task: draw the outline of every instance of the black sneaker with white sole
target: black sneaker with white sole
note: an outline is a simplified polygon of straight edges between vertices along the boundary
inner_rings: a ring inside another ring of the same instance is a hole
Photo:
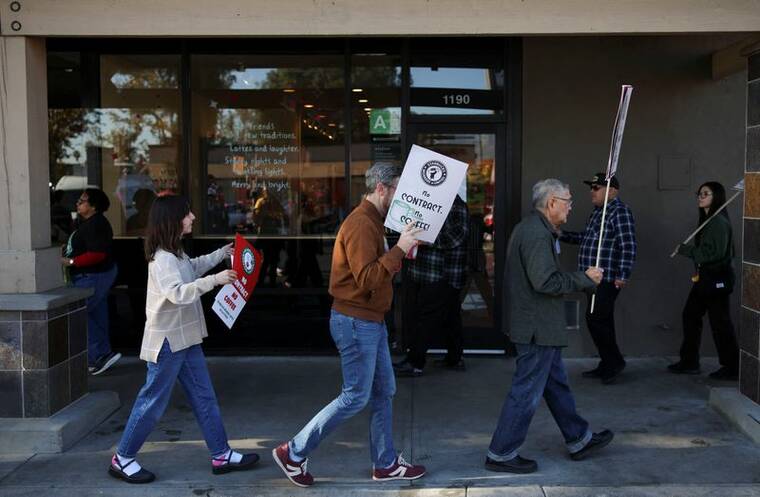
[[[111,352],[111,353],[105,355],[98,359],[93,368],[94,369],[89,372],[93,375],[98,375],[104,372],[116,363],[122,356],[120,353]]]

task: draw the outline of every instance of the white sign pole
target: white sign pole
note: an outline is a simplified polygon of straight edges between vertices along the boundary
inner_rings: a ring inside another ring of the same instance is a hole
[[[616,173],[628,109],[633,88],[631,85],[623,85],[621,91],[619,106],[613,130],[610,153],[609,155],[606,176],[607,181],[600,228],[598,246],[595,267],[599,267],[601,256],[601,252],[609,193],[611,179]],[[596,294],[594,293],[591,300],[590,313],[593,314],[595,307],[595,300]]]
[[[609,194],[610,182],[611,178],[608,178],[606,187],[605,196],[601,221],[597,253],[595,267],[599,267],[600,263],[602,243],[604,231],[605,222],[608,199]],[[590,313],[593,314],[595,306],[595,298],[596,294],[594,293],[592,296],[591,306],[590,309]]]

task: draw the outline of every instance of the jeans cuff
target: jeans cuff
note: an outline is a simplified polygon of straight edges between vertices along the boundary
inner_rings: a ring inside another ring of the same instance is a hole
[[[288,457],[295,456],[301,459],[306,459],[306,456],[303,456],[297,453],[293,445],[294,445],[292,440],[287,443],[288,450],[289,452]]]
[[[228,451],[232,450],[231,449],[228,444],[227,447],[223,450],[215,454],[210,455],[212,456],[210,457],[215,458],[225,455]]]
[[[511,460],[515,458],[518,454],[518,448],[504,455],[498,455],[493,452],[489,450],[487,455],[489,459],[498,462],[503,462]]]
[[[576,453],[585,448],[587,444],[591,441],[592,437],[592,433],[588,428],[586,433],[580,438],[572,442],[565,443],[571,455],[572,454]]]

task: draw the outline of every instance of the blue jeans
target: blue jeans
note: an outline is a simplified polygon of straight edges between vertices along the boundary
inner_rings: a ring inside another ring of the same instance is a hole
[[[561,354],[563,348],[542,346],[531,344],[516,344],[518,354],[511,389],[504,403],[489,449],[488,456],[495,461],[506,461],[515,457],[525,440],[529,426],[542,395],[565,439],[568,450],[572,453],[579,451],[591,440],[591,434],[587,422],[576,411],[575,401],[569,385]]]
[[[204,355],[200,345],[194,345],[186,349],[175,352],[170,351],[169,343],[165,339],[156,363],[148,362],[146,382],[138,394],[117,450],[119,456],[134,458],[166,409],[176,380],[179,380],[190,403],[212,457],[224,454],[229,448],[227,436],[222,422],[217,399],[209,375]]]
[[[387,330],[384,323],[373,322],[347,316],[332,309],[330,321],[331,335],[340,354],[343,379],[342,393],[320,411],[289,443],[291,454],[304,459],[340,424],[356,414],[369,404],[371,409],[370,428],[370,440],[371,460],[375,467],[387,467],[395,461],[396,456],[392,435],[392,398],[396,390],[395,379],[388,344]]]
[[[87,298],[88,330],[88,364],[93,367],[99,358],[111,353],[109,333],[108,295],[117,275],[117,268],[115,264],[111,269],[98,273],[81,273],[74,276],[72,283],[76,288],[94,288],[94,294]]]

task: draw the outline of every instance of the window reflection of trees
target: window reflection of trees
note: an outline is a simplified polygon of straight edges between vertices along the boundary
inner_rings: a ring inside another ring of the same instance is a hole
[[[108,195],[115,194],[121,204],[123,217],[113,226],[117,235],[127,231],[139,233],[144,226],[136,226],[144,216],[136,216],[139,210],[135,204],[135,193],[144,190],[141,199],[161,190],[178,190],[177,147],[180,137],[179,111],[166,105],[166,97],[178,92],[178,73],[176,67],[150,67],[150,58],[131,58],[127,56],[103,56],[101,79],[104,108],[62,108],[49,110],[49,155],[52,190],[64,190],[57,195],[63,207],[73,211],[75,198],[84,186],[101,186]],[[146,106],[146,91],[158,91],[153,101]],[[110,183],[116,184],[116,188],[108,187]],[[116,171],[109,166],[119,166]]]

